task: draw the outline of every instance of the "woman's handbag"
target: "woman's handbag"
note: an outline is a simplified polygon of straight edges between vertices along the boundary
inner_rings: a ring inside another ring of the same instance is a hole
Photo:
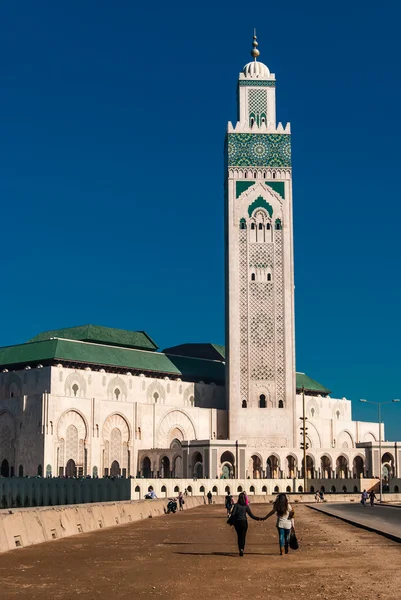
[[[290,534],[289,545],[292,550],[296,550],[299,548],[299,544],[296,535],[295,530],[296,529],[292,528]]]
[[[236,520],[236,506],[235,504],[230,515],[227,520],[227,524],[231,526],[232,526],[235,524]]]

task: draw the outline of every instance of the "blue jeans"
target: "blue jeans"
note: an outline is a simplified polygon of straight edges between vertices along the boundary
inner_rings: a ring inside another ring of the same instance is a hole
[[[279,528],[278,526],[279,540],[280,547],[283,547],[288,546],[290,534],[290,529]]]

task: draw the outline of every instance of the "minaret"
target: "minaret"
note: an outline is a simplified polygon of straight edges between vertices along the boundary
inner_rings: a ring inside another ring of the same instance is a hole
[[[257,60],[260,54],[255,32],[251,54],[253,60],[245,66],[239,76],[238,87],[238,122],[234,126],[229,122],[226,139],[226,179],[225,184],[226,218],[226,288],[227,406],[229,410],[229,436],[231,440],[246,440],[248,446],[273,447],[277,446],[294,447],[295,419],[294,298],[292,200],[290,126],[276,125],[275,90],[275,75],[262,63]]]

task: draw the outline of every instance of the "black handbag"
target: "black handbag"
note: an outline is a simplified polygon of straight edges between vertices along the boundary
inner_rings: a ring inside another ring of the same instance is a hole
[[[291,529],[290,537],[289,541],[289,545],[292,550],[296,550],[299,548],[299,544],[297,539],[296,534],[294,529]]]
[[[236,505],[234,505],[234,507],[231,512],[227,520],[227,524],[231,526],[232,526],[235,524],[236,520]]]

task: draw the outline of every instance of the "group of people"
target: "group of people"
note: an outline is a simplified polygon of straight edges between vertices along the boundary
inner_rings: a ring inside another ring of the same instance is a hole
[[[324,494],[323,490],[319,490],[321,491],[317,491],[315,495],[315,502],[317,503],[324,502]]]
[[[248,525],[247,516],[257,521],[264,521],[273,515],[277,516],[276,525],[278,531],[280,551],[280,555],[288,554],[291,531],[295,536],[294,513],[285,493],[280,493],[277,497],[270,512],[265,517],[259,517],[254,515],[249,505],[249,500],[245,492],[241,492],[238,497],[238,501],[235,505],[233,498],[229,492],[227,495],[225,501],[228,517],[228,523],[234,526],[237,536],[239,555],[242,558],[244,555]]]
[[[373,489],[368,492],[365,490],[362,492],[361,497],[361,504],[364,506],[366,506],[367,502],[368,498],[370,502],[370,506],[373,506],[376,498],[376,496],[373,490]]]

